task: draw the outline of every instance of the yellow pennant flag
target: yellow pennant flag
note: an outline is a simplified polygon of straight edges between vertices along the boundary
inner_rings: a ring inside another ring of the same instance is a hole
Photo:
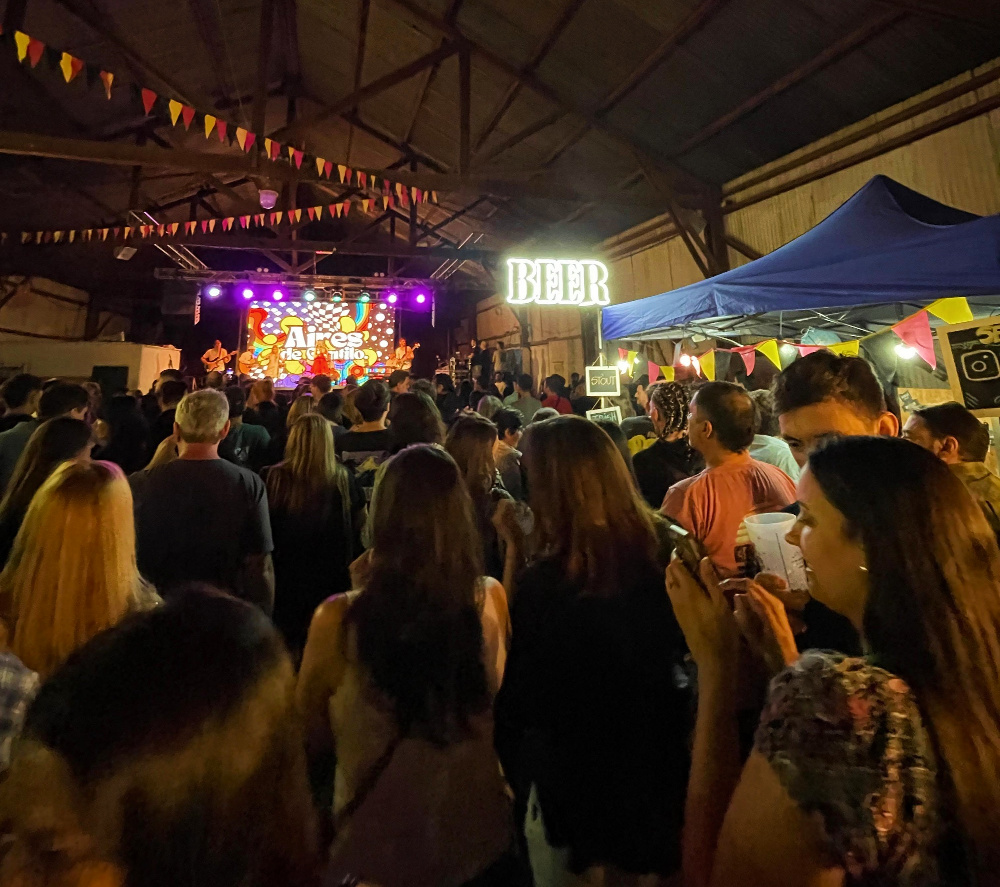
[[[14,37],[17,50],[17,56],[19,61],[23,62],[26,57],[28,46],[30,42],[30,36],[20,31],[16,31]]]
[[[965,297],[952,297],[938,300],[927,307],[927,311],[949,324],[959,323],[974,320],[973,315]]]
[[[860,340],[853,340],[833,345],[827,346],[827,349],[840,356],[851,357],[857,357],[859,354],[860,344]]]
[[[670,382],[675,380],[675,370],[673,366],[660,366],[659,369],[663,380]]]
[[[211,115],[207,114],[205,116],[205,137],[208,138],[213,130],[217,121],[217,118]]]
[[[321,206],[317,206],[316,208],[315,206],[316,219],[320,219],[322,215],[323,207]]]
[[[714,381],[716,372],[716,355],[714,350],[704,354],[699,357],[700,365],[703,373],[707,380]]]
[[[245,150],[245,148],[248,132],[245,128],[237,127],[236,131],[236,135],[237,141],[241,150]]]
[[[631,374],[632,371],[637,358],[638,352],[634,351],[628,351],[627,356],[627,361],[629,365],[628,372]]]
[[[183,107],[182,103],[175,100],[170,100],[168,104],[171,120],[173,125],[176,125],[181,113]]]
[[[774,338],[758,344],[755,348],[755,350],[766,357],[776,368],[781,369],[781,365],[777,341]]]
[[[265,138],[264,141],[265,156],[270,159],[271,153],[272,140],[269,138]]]
[[[317,174],[322,177],[324,171],[325,165],[325,160],[320,157],[316,157]]]

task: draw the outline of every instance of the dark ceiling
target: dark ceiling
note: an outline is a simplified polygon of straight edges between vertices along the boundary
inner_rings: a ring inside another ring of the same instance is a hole
[[[311,241],[420,247],[474,245],[500,252],[530,237],[549,244],[594,243],[662,213],[669,199],[679,207],[701,207],[724,183],[995,57],[1000,24],[994,0],[399,0],[6,0],[0,44],[0,131],[46,135],[86,142],[97,155],[101,145],[147,146],[235,157],[233,173],[36,158],[14,148],[0,155],[0,230],[68,229],[127,223],[129,210],[148,212],[158,223],[242,214],[257,202],[257,185],[235,167],[247,160],[238,147],[204,139],[200,116],[187,133],[163,114],[146,117],[135,87],[144,86],[238,126],[359,170],[398,169],[440,184],[438,204],[363,214],[357,203],[349,218],[302,224],[296,236]],[[79,244],[0,251],[0,270],[24,270],[55,264],[85,283],[126,267],[111,260],[109,245]],[[14,28],[117,75],[112,101],[82,76],[69,84],[44,59],[33,69],[15,58]],[[300,182],[282,188],[283,207],[328,204],[348,190],[304,173]],[[337,256],[319,262],[326,274],[386,271],[387,258]],[[137,280],[172,258],[145,244],[126,275]],[[428,275],[443,264],[439,256],[397,260],[393,271]],[[233,255],[195,246],[192,252],[211,267],[231,267]],[[463,113],[462,66],[468,63],[467,113]],[[252,267],[266,261],[255,251],[243,263]]]

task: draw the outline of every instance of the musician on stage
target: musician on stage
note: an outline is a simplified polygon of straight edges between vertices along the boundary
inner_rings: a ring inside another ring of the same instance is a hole
[[[234,352],[229,352],[224,349],[220,340],[215,340],[213,347],[206,351],[201,360],[206,372],[225,372],[226,366],[236,353]]]

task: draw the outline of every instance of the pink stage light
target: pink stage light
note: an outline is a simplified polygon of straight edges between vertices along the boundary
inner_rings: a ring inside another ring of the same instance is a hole
[[[426,301],[426,294],[421,293],[416,296],[416,302],[419,304],[424,304]]]
[[[254,291],[248,287],[243,289],[242,295],[245,300],[251,300],[254,296]]]
[[[273,301],[282,301],[284,297],[283,292],[279,289],[275,289],[272,294]]]

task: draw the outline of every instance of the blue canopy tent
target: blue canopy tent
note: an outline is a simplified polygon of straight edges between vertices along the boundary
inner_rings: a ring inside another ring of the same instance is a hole
[[[870,323],[893,323],[918,306],[949,296],[997,297],[971,300],[992,309],[1000,302],[1000,215],[981,217],[939,203],[884,176],[877,176],[817,226],[779,249],[742,267],[670,292],[602,309],[603,338],[636,340],[681,337],[690,333],[780,335],[800,334],[803,325],[847,331],[854,336],[871,331]],[[917,303],[904,311],[905,303]]]

